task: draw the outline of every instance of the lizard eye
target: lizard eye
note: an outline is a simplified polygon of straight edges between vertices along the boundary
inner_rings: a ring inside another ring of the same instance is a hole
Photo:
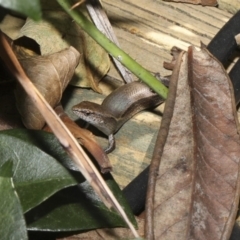
[[[88,116],[89,115],[92,113],[88,112],[84,112],[84,115]]]

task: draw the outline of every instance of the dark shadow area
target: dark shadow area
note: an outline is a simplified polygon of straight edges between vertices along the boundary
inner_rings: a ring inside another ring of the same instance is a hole
[[[143,212],[145,208],[145,204],[147,191],[148,180],[149,174],[149,167],[148,167],[144,170],[135,178],[123,189],[123,193],[130,207],[135,215],[139,215]]]
[[[0,129],[2,130],[12,128],[24,128],[23,123],[22,125],[21,117],[18,111],[16,106],[16,102],[14,94],[14,91],[16,87],[16,82],[14,78],[11,73],[5,65],[1,58],[0,60],[0,74],[1,72],[0,81]]]
[[[19,38],[15,40],[14,41],[14,45],[18,46],[22,48],[27,48],[25,49],[30,50],[37,55],[41,55],[40,47],[38,43],[34,40],[28,37],[24,36]]]
[[[63,107],[64,109],[65,107],[71,98],[75,96],[75,93],[76,87],[69,85],[68,85],[64,92],[61,100],[61,103]]]
[[[239,224],[238,226],[235,222],[233,229],[229,240],[239,240],[240,238],[240,229]]]
[[[238,49],[237,43],[235,37],[235,36],[239,34],[240,30],[240,24],[239,26],[240,18],[240,11],[238,11],[219,31],[214,37],[208,45],[207,48],[223,65],[226,69],[228,67],[231,62],[230,60],[240,56],[240,52]],[[239,76],[240,68],[240,62],[238,59],[238,61],[232,69],[229,74],[231,80],[233,84],[236,103],[238,104],[240,100],[240,80]]]
[[[48,232],[32,231],[28,231],[28,234],[29,240],[55,240],[60,238],[64,238],[71,237],[71,236],[85,232],[87,231],[80,231],[62,232]]]
[[[2,21],[7,14],[9,14],[10,10],[3,8],[5,7],[0,7],[0,23]]]

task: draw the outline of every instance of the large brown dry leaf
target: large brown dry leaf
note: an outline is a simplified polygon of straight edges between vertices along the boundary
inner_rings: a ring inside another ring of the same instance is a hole
[[[19,60],[23,68],[28,76],[50,105],[54,107],[59,103],[62,97],[62,94],[73,75],[79,60],[79,54],[77,50],[72,47],[61,51],[47,56],[41,56],[23,59]],[[40,129],[45,125],[45,121],[40,112],[36,108],[32,101],[20,86],[16,91],[17,107],[22,117],[22,120],[25,126],[30,129]]]
[[[200,51],[190,47],[189,52],[184,54],[178,79],[176,73],[178,69],[174,69],[175,76],[171,81],[170,91],[172,95],[168,98],[163,119],[151,166],[151,173],[147,203],[147,210],[146,231],[147,239],[185,239],[228,239],[234,223],[239,201],[239,171],[240,143],[238,131],[238,124],[231,84],[221,64],[204,49]],[[177,82],[176,95],[173,90]],[[171,99],[175,97],[175,104]],[[160,135],[165,136],[163,140]],[[172,113],[168,108],[172,108]]]
[[[75,71],[75,74],[71,82],[72,85],[83,87],[89,87],[98,92],[102,92],[98,85],[99,82],[109,69],[110,65],[110,61],[108,55],[104,49],[78,26],[65,12],[61,11],[43,11],[42,21],[36,22],[30,19],[27,19],[26,23],[21,30],[21,34],[35,40],[40,46],[42,56],[43,55],[49,54],[60,51],[65,48],[71,46],[75,48],[81,53],[80,62]],[[81,11],[85,12],[86,16],[86,10],[81,7]]]

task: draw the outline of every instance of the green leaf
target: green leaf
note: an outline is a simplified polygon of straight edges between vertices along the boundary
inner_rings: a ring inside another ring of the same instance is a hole
[[[53,157],[54,158],[64,166],[70,169],[70,170],[79,171],[78,167],[75,164],[68,155],[60,144],[56,137],[52,133],[36,130],[16,129],[14,130],[8,130],[0,132],[1,135],[1,133],[18,139],[38,148],[47,154]]]
[[[17,129],[13,130],[0,131],[0,166],[10,158],[13,162],[13,172],[14,170],[13,180],[18,194],[21,201],[24,213],[28,211],[42,202],[61,189],[70,186],[75,185],[80,182],[84,181],[84,179],[80,173],[76,172],[74,174],[68,170],[60,163],[61,161],[73,168],[75,167],[70,164],[71,161],[58,142],[55,137],[51,134],[39,131],[33,131],[21,129]]]
[[[14,130],[0,131],[0,165],[4,164],[9,159],[13,159],[13,179],[23,207],[27,221],[29,230],[50,231],[65,231],[82,230],[103,227],[107,227],[126,226],[121,217],[115,212],[108,210],[96,195],[92,189],[79,172],[75,172],[68,170],[62,166],[62,164],[71,169],[77,170],[68,156],[53,135],[45,132],[20,129]],[[136,225],[135,219],[123,196],[121,191],[115,181],[108,174],[106,182],[116,197],[127,213],[131,221]],[[66,188],[65,187],[75,185],[80,182],[84,182],[78,186]],[[75,177],[79,177],[77,181]]]
[[[35,20],[40,20],[41,18],[41,8],[39,0],[0,0],[0,5],[4,7],[22,14]]]
[[[1,166],[0,171],[0,190],[1,194],[0,203],[0,219],[1,239],[4,240],[10,240],[8,239],[15,240],[21,239],[23,240],[28,239],[27,234],[26,226],[20,202],[16,192],[14,186],[12,179],[12,168],[13,164],[11,161],[7,161]]]
[[[60,191],[50,198],[48,200],[26,214],[27,228],[33,231],[74,231],[91,229],[109,227],[126,227],[125,223],[120,216],[120,215],[104,206],[104,205],[86,181],[74,187],[67,188]],[[110,179],[106,180],[108,185],[120,203],[123,207],[132,223],[136,226],[137,224],[133,215],[122,194],[120,189],[114,180],[113,180],[109,174]]]

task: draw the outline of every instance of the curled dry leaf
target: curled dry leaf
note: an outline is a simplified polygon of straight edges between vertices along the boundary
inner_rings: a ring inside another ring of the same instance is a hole
[[[110,60],[108,54],[101,46],[79,27],[77,23],[69,16],[64,11],[54,11],[43,11],[42,20],[37,22],[31,19],[27,19],[26,23],[21,30],[21,34],[35,40],[39,44],[42,55],[51,54],[59,51],[70,46],[70,45],[77,49],[81,54],[79,63],[75,71],[75,73],[70,83],[75,86],[86,87],[90,87],[97,92],[102,92],[98,85],[103,76],[108,72],[110,65]],[[87,16],[87,12],[85,7],[78,8]]]
[[[229,239],[235,219],[238,208],[240,186],[239,181],[240,142],[235,104],[231,83],[222,65],[205,49],[198,51],[191,46],[186,54],[178,61],[170,83],[170,94],[168,98],[151,165],[147,203],[146,234],[148,239]]]
[[[61,101],[62,94],[72,77],[74,73],[75,68],[78,63],[80,54],[77,50],[71,47],[57,53],[51,54],[47,56],[40,56],[29,58],[19,60],[23,68],[28,76],[44,97],[51,106],[54,107]],[[32,101],[25,92],[19,85],[17,89],[15,94],[17,101],[17,107],[22,117],[22,120],[25,126],[30,129],[40,129],[45,125],[45,121],[40,112],[36,108]]]

